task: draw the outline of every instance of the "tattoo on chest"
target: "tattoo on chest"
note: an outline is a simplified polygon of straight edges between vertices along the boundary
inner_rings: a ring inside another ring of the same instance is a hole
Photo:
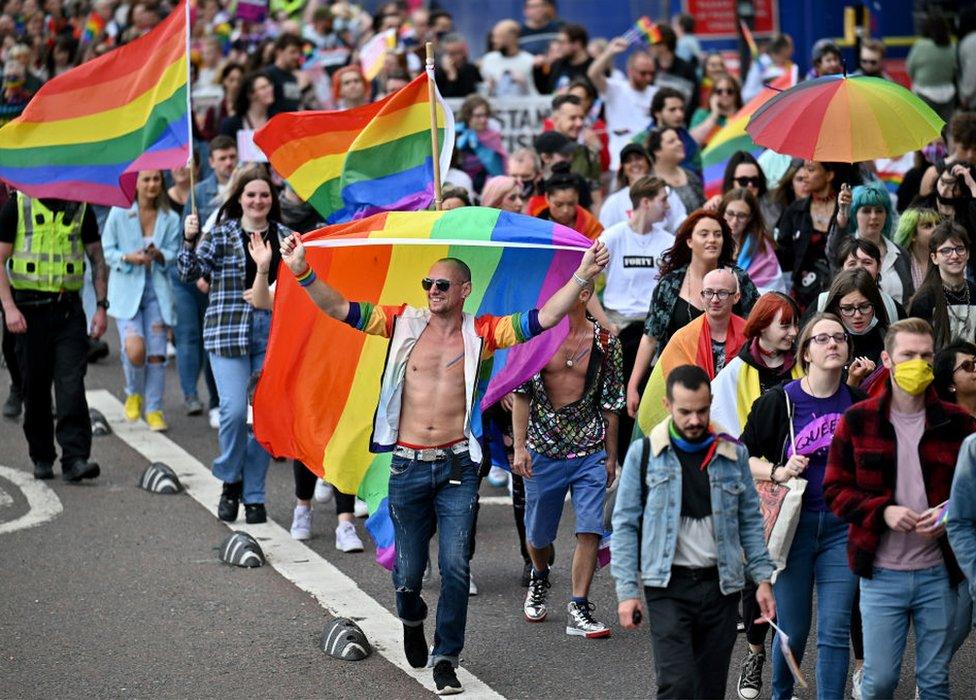
[[[449,368],[454,365],[458,362],[463,359],[464,355],[463,351],[458,355],[449,361],[445,366],[445,368]]]

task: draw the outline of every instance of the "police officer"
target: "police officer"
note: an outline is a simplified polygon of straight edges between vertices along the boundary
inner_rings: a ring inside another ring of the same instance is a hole
[[[63,479],[69,483],[97,477],[101,471],[97,464],[89,461],[92,435],[84,384],[87,365],[88,333],[80,293],[83,285],[86,255],[91,265],[98,307],[91,324],[91,336],[98,339],[106,330],[107,274],[97,223],[90,206],[60,200],[31,198],[19,192],[0,210],[0,294],[7,331],[17,334],[16,353],[21,376],[24,405],[24,429],[36,479],[52,479],[55,458],[54,435],[60,444]],[[56,398],[57,424],[52,420],[51,393],[52,381]]]

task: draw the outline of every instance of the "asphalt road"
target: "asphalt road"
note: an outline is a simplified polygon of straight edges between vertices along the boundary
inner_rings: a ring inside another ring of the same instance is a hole
[[[248,697],[429,697],[429,692],[380,653],[358,663],[335,661],[316,648],[320,632],[331,616],[325,607],[270,566],[246,571],[219,563],[216,549],[229,530],[187,494],[167,497],[146,493],[135,485],[147,460],[116,435],[95,440],[93,457],[103,466],[100,479],[79,486],[47,482],[64,509],[49,520],[25,529],[5,532],[3,527],[32,511],[24,492],[0,470],[0,697],[153,696]],[[572,509],[567,506],[557,546],[549,622],[528,625],[522,617],[521,561],[510,506],[483,505],[479,521],[477,551],[472,567],[481,594],[471,600],[463,666],[500,695],[529,698],[606,697],[651,697],[654,693],[653,662],[646,630],[627,632],[617,626],[612,581],[608,571],[598,571],[591,596],[600,618],[614,622],[611,639],[590,641],[564,634],[562,609],[569,596],[568,566],[572,543]],[[375,564],[364,527],[358,526],[368,550],[361,554],[342,554],[334,548],[335,515],[332,506],[317,506],[309,548],[354,580],[361,590],[391,612],[394,601],[389,574]],[[207,466],[216,454],[216,434],[202,417],[184,417],[174,366],[168,369],[165,412],[171,428],[166,436]],[[269,517],[287,529],[292,518],[293,486],[290,463],[273,463],[268,476]],[[22,432],[16,423],[0,422],[0,464],[27,473],[30,467]],[[953,698],[971,698],[976,678],[974,644],[970,638],[952,662]],[[89,368],[88,389],[106,389],[122,400],[122,372],[114,345],[111,358]],[[814,698],[815,641],[812,633],[803,668],[812,688],[797,691],[800,698]],[[913,697],[911,641],[897,695]],[[734,683],[746,644],[740,637],[730,673],[728,697],[735,697]],[[438,585],[436,574],[425,596],[431,606],[430,637]],[[766,664],[764,698],[769,696],[770,664]],[[482,495],[507,495],[485,484]],[[118,342],[113,327],[108,342]]]

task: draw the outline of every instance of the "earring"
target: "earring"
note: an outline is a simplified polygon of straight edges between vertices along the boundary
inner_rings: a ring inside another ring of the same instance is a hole
[[[952,385],[948,387],[948,391],[951,393],[955,393],[956,391],[956,387],[953,385]]]

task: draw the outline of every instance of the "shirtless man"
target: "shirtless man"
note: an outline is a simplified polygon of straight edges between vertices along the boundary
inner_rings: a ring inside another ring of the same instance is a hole
[[[421,597],[422,577],[428,560],[428,545],[436,521],[438,530],[441,585],[432,657],[434,681],[438,694],[455,694],[462,690],[455,671],[464,641],[469,585],[469,538],[477,502],[478,472],[482,457],[479,422],[472,419],[485,386],[479,384],[479,361],[489,359],[496,350],[523,342],[556,325],[577,302],[581,288],[588,287],[609,261],[605,246],[596,242],[584,255],[576,274],[540,308],[502,317],[484,316],[476,318],[463,312],[464,299],[473,292],[469,266],[453,257],[437,261],[420,283],[427,292],[428,309],[347,301],[340,293],[316,277],[307,264],[301,239],[293,235],[281,243],[282,258],[316,304],[328,315],[366,333],[390,339],[371,440],[373,452],[393,452],[389,490],[390,512],[394,527],[397,560],[393,574],[398,615],[404,626],[404,649],[408,662],[417,669],[428,664],[428,649],[423,627],[428,608]]]
[[[513,408],[514,453],[513,471],[525,477],[525,516],[527,548],[534,565],[523,609],[527,621],[540,623],[548,616],[549,550],[555,539],[566,493],[570,489],[576,518],[576,546],[572,564],[572,598],[567,607],[566,633],[591,639],[611,636],[609,626],[594,619],[588,593],[596,567],[599,542],[605,531],[603,510],[607,487],[615,477],[618,413],[625,407],[621,342],[586,316],[586,305],[593,293],[592,283],[580,290],[570,315],[570,334],[542,371],[516,390]]]

